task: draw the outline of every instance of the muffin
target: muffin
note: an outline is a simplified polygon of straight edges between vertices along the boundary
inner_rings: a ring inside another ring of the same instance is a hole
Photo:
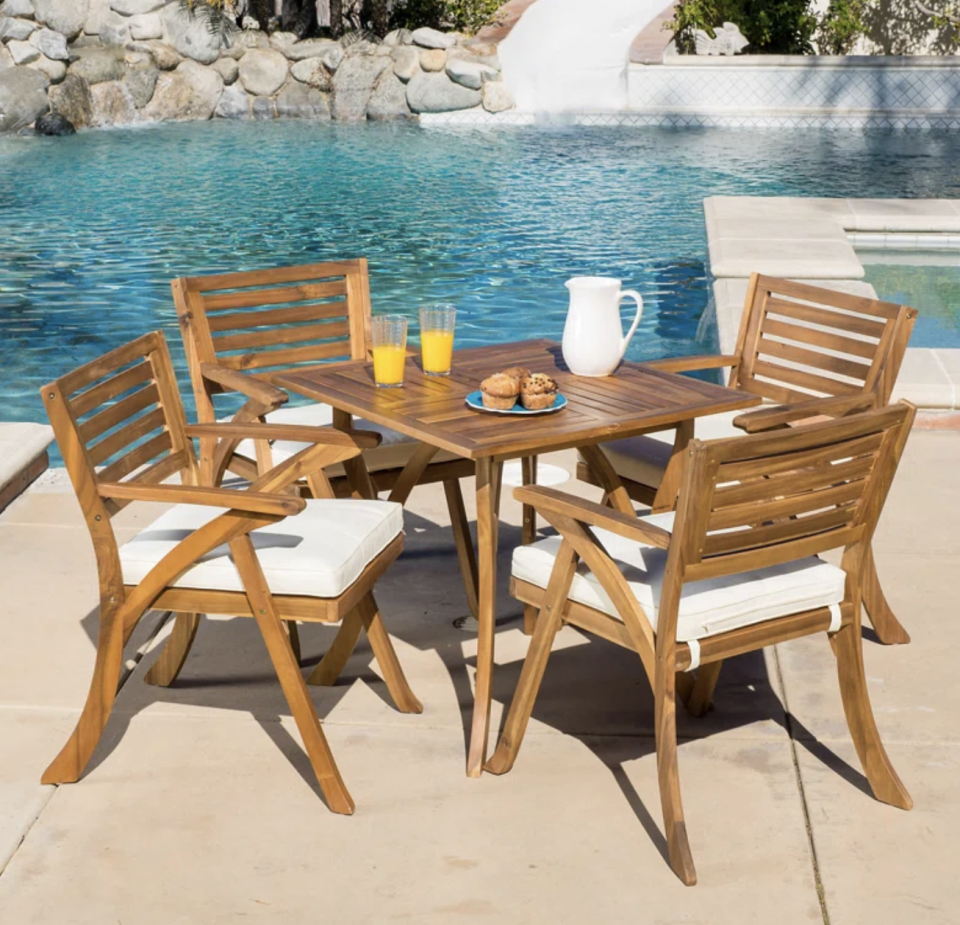
[[[521,381],[525,378],[531,376],[531,371],[529,368],[517,366],[518,367],[512,367],[503,371],[503,374]]]
[[[536,373],[522,378],[520,385],[520,397],[524,408],[528,410],[542,410],[550,407],[554,404],[557,394],[557,384],[550,376],[540,373]]]
[[[484,407],[496,410],[510,410],[515,406],[520,389],[520,380],[503,373],[497,373],[484,380],[481,384],[482,400]]]

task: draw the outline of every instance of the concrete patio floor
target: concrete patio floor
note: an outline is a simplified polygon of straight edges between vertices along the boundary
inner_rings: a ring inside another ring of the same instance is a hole
[[[165,690],[142,683],[168,628],[159,614],[145,618],[127,649],[129,670],[104,740],[82,782],[53,789],[37,782],[75,723],[92,671],[96,625],[96,583],[92,550],[70,487],[58,472],[48,473],[0,517],[0,924],[143,925],[237,922],[703,923],[707,925],[942,923],[960,922],[960,688],[953,671],[960,633],[953,579],[960,569],[960,432],[914,432],[876,540],[879,571],[889,598],[914,639],[910,646],[885,648],[865,629],[865,659],[875,713],[892,759],[916,803],[909,814],[883,805],[869,795],[845,727],[830,648],[824,637],[810,637],[725,665],[713,712],[700,721],[681,713],[680,779],[700,885],[685,889],[665,863],[652,728],[652,698],[636,656],[567,628],[559,638],[520,758],[510,775],[470,780],[464,776],[465,736],[470,714],[475,637],[450,626],[466,607],[440,488],[415,490],[407,511],[407,551],[380,583],[379,598],[409,679],[426,708],[418,717],[395,712],[363,642],[336,687],[311,692],[357,809],[355,817],[333,816],[323,805],[254,622],[207,619],[177,685]],[[519,509],[505,490],[494,727],[513,690],[527,643],[506,590],[510,548],[519,541]],[[304,664],[314,664],[334,636],[332,627],[303,627]],[[121,539],[155,518],[159,506],[128,507],[116,521]],[[592,497],[592,489],[571,481],[566,487]],[[571,453],[551,460],[573,470]]]

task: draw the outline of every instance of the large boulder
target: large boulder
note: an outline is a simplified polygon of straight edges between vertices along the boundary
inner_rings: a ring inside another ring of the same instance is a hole
[[[253,98],[251,109],[253,120],[272,120],[277,118],[277,109],[274,100],[269,97],[260,96]]]
[[[233,84],[237,81],[239,74],[239,67],[236,60],[228,57],[223,57],[214,62],[212,66],[220,75],[224,82],[225,86],[229,86]]]
[[[130,42],[133,38],[130,26],[132,19],[108,10],[103,15],[100,20],[99,38],[102,43],[108,45],[123,46]]]
[[[295,80],[290,80],[282,89],[276,98],[276,107],[278,115],[282,118],[319,120],[330,120],[330,111],[327,98],[324,94]]]
[[[34,8],[32,0],[5,0],[0,5],[0,16],[34,18],[35,14]]]
[[[58,86],[51,87],[49,91],[49,103],[52,111],[62,115],[77,127],[83,127],[89,125],[92,117],[93,105],[91,87],[86,80],[70,72],[63,82]]]
[[[91,126],[98,127],[128,125],[138,121],[138,114],[134,100],[126,84],[122,81],[108,81],[91,86],[92,108]]]
[[[46,113],[37,119],[34,127],[36,134],[47,136],[62,136],[71,135],[76,133],[76,128],[67,118],[60,114],[56,113]]]
[[[109,5],[112,10],[125,16],[133,16],[151,13],[162,8],[166,4],[167,0],[109,0]]]
[[[24,65],[36,60],[40,57],[41,53],[35,46],[26,41],[11,41],[7,43],[7,49],[11,55],[15,65]]]
[[[51,29],[64,34],[69,41],[81,33],[88,16],[90,0],[32,0],[36,19]]]
[[[444,33],[432,28],[424,27],[413,31],[411,37],[412,43],[421,47],[437,49],[446,49],[450,48],[456,44],[456,36]]]
[[[378,79],[382,73],[390,65],[390,59],[382,56],[360,56],[346,58],[337,71],[333,79],[332,117],[341,121],[358,121],[364,118],[369,100]]]
[[[409,46],[401,46],[394,49],[391,56],[394,62],[393,69],[396,76],[401,80],[406,82],[413,78],[420,70],[420,56],[417,50]]]
[[[137,109],[142,109],[148,104],[152,97],[159,77],[159,71],[154,66],[148,66],[128,68],[124,81]]]
[[[135,40],[150,40],[161,39],[163,34],[162,20],[158,14],[150,13],[130,17],[129,24],[131,37]]]
[[[238,83],[225,88],[221,96],[215,111],[217,117],[234,120],[241,119],[248,119],[252,117],[251,108],[251,98]]]
[[[443,71],[446,65],[448,55],[446,51],[441,49],[431,49],[420,52],[419,63],[423,71],[428,72],[438,72]]]
[[[50,59],[60,61],[68,61],[70,56],[67,47],[66,39],[64,35],[49,29],[43,28],[36,31],[31,35],[29,40],[41,53]]]
[[[143,111],[144,118],[151,121],[163,122],[170,121],[203,121],[211,118],[223,92],[223,80],[216,71],[191,60],[185,60],[173,72],[165,72],[160,75],[151,101]]]
[[[67,64],[63,61],[50,59],[42,55],[36,60],[31,62],[27,66],[36,70],[45,76],[50,84],[60,83],[65,78],[67,71]]]
[[[110,13],[110,9],[109,0],[90,0],[89,11],[83,27],[83,32],[85,35],[98,36],[100,32],[101,24],[103,17]]]
[[[483,109],[494,114],[515,108],[515,102],[507,86],[501,81],[484,83],[482,97]]]
[[[339,44],[331,40],[319,39],[317,40],[310,40],[284,46],[280,49],[287,58],[293,61],[298,61],[310,58],[324,58],[331,70],[335,70],[343,57],[343,51]]]
[[[76,50],[80,57],[70,65],[69,72],[83,78],[91,85],[103,82],[122,79],[123,73],[122,65],[115,52],[105,49],[93,47]]]
[[[498,72],[489,66],[468,60],[452,59],[447,62],[445,70],[448,77],[455,82],[470,89],[479,90],[485,81],[498,79]]]
[[[367,118],[374,121],[390,121],[407,120],[416,118],[411,112],[406,100],[406,85],[390,70],[383,73],[375,89],[370,98],[367,108]]]
[[[0,18],[0,40],[5,42],[10,40],[23,41],[27,40],[39,27],[36,23],[25,19],[4,16]]]
[[[5,46],[0,45],[0,70],[13,67],[15,66],[12,56]]]
[[[414,77],[406,87],[407,102],[411,110],[416,113],[435,113],[471,109],[481,104],[482,98],[480,91],[467,88],[450,80],[444,73],[421,73]]]
[[[43,74],[29,68],[14,67],[0,71],[0,132],[15,131],[31,124],[41,115],[49,109],[46,90],[47,81]]]
[[[180,3],[175,1],[164,6],[161,16],[164,30],[164,39],[170,44],[183,56],[204,64],[210,64],[219,57],[221,46],[220,36],[211,33],[205,21],[200,16],[192,15],[181,7]]]
[[[317,58],[310,58],[295,62],[291,68],[291,75],[297,80],[321,92],[330,92],[332,88],[331,78],[323,63]]]
[[[288,76],[288,61],[280,52],[270,49],[251,49],[240,59],[239,68],[240,81],[248,92],[256,96],[271,96],[283,86]]]
[[[149,54],[158,68],[164,71],[174,70],[180,63],[182,59],[176,49],[164,42],[152,40],[131,43],[128,47],[132,50]]]

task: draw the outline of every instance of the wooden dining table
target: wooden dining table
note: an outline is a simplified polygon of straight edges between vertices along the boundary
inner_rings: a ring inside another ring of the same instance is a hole
[[[624,362],[611,377],[583,378],[568,371],[557,342],[539,339],[455,351],[449,377],[424,375],[419,357],[408,357],[402,388],[376,388],[372,363],[358,361],[274,375],[276,385],[334,407],[336,425],[346,430],[355,416],[401,432],[421,443],[397,480],[392,493],[404,498],[435,454],[442,449],[475,463],[477,526],[477,553],[475,557],[462,505],[453,527],[459,558],[478,623],[478,641],[474,707],[467,761],[467,776],[479,777],[485,764],[489,733],[494,655],[499,506],[503,462],[513,459],[531,460],[553,451],[577,448],[597,474],[612,507],[635,513],[628,495],[597,444],[608,441],[676,427],[673,456],[659,491],[665,497],[677,491],[682,451],[693,434],[693,421],[697,417],[753,407],[761,398],[687,376],[659,371],[637,363]],[[464,400],[489,375],[516,365],[553,376],[568,403],[561,411],[535,416],[504,415],[475,411]],[[535,468],[529,464],[524,469],[532,482]],[[524,541],[532,541],[534,531],[524,530]]]

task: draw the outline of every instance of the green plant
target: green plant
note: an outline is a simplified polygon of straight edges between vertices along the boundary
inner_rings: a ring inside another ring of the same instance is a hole
[[[227,46],[232,44],[233,38],[238,30],[231,4],[226,0],[179,0],[181,12],[192,19],[197,19],[204,22],[211,35],[219,36],[221,43]]]
[[[677,32],[676,43],[680,53],[692,53],[694,46],[694,31],[701,28],[712,36],[714,28],[727,21],[736,24],[747,39],[753,52],[777,54],[808,54],[813,51],[812,40],[817,27],[817,20],[811,9],[811,0],[677,0],[674,22],[665,25]]]
[[[391,21],[392,28],[418,28],[424,26],[441,29],[452,29],[473,33],[490,22],[500,5],[500,0],[401,0],[394,5]]]
[[[867,5],[866,0],[830,0],[829,8],[819,22],[816,35],[818,51],[822,54],[833,55],[842,55],[851,53],[857,41],[866,31],[866,25],[863,18]]]
[[[960,9],[952,8],[938,11],[927,6],[919,0],[914,0],[915,6],[923,13],[931,17],[934,24],[939,27],[950,26],[960,29]]]

